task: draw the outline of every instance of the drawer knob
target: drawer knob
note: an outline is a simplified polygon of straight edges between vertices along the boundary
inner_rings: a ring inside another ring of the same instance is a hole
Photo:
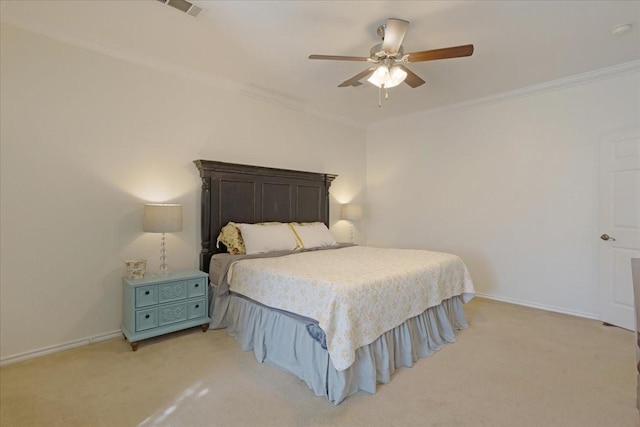
[[[151,292],[147,290],[146,292],[145,290],[145,295],[149,295],[150,293]]]
[[[196,288],[199,287],[199,283],[196,283],[195,286]]]
[[[194,306],[196,307],[194,308],[199,308],[199,304],[198,304]]]
[[[145,318],[147,319],[151,316],[148,314],[144,316],[146,317]]]

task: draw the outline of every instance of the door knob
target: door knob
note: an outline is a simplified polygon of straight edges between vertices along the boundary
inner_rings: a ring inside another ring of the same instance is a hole
[[[607,234],[602,234],[600,237],[602,240],[607,241],[609,240],[616,241],[616,239],[614,237],[610,236]]]

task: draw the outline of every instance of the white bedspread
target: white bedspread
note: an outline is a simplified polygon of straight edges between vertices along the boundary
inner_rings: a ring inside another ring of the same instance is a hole
[[[465,303],[473,297],[474,289],[468,270],[460,258],[451,254],[419,250],[397,249],[383,249],[368,247],[354,246],[344,248],[300,253],[281,257],[249,259],[236,262],[230,267],[227,279],[232,291],[246,296],[265,305],[295,313],[317,320],[326,335],[328,351],[334,367],[341,372],[354,362],[355,351],[358,347],[372,343],[383,333],[451,297],[464,294]]]

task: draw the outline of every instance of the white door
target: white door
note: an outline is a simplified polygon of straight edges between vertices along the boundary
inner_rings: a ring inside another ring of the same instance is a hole
[[[640,258],[640,128],[634,128],[606,135],[601,141],[600,162],[600,236],[593,236],[599,238],[600,252],[599,303],[600,319],[605,322],[631,330],[635,330],[635,317],[631,267],[631,258]]]

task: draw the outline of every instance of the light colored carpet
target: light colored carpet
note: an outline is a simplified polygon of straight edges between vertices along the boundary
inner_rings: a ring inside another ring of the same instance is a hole
[[[639,426],[640,422],[635,404],[636,395],[634,332],[604,326],[599,322],[477,298],[465,306],[471,327],[459,334],[457,343],[448,345],[430,358],[420,360],[412,367],[397,371],[389,385],[379,385],[376,395],[360,392],[336,406],[313,394],[304,383],[270,365],[257,363],[252,352],[243,352],[225,330],[202,332],[197,328],[142,342],[135,354],[124,339],[115,339],[2,367],[0,371],[0,425],[10,426],[364,426]]]

